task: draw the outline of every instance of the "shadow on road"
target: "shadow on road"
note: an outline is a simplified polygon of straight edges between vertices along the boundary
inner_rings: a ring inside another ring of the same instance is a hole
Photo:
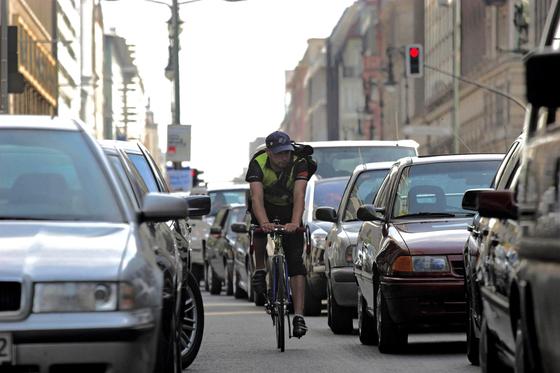
[[[466,342],[462,341],[457,341],[443,342],[437,341],[439,342],[413,342],[408,344],[399,354],[404,355],[430,355],[453,354],[466,353]]]

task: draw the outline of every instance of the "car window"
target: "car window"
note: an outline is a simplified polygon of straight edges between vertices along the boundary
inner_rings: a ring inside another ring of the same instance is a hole
[[[314,209],[320,206],[326,206],[338,209],[345,187],[348,181],[347,177],[341,179],[337,178],[332,180],[327,180],[316,183],[315,186],[313,196],[313,207]]]
[[[111,165],[121,184],[127,192],[127,196],[129,200],[134,206],[139,207],[139,202],[137,199],[137,197],[132,188],[132,186],[128,178],[125,170],[118,155],[109,155],[108,158]]]
[[[394,165],[389,172],[385,177],[381,185],[373,203],[375,207],[382,208],[387,208],[392,181],[395,177],[394,175],[399,171],[399,165]]]
[[[228,213],[228,209],[226,208],[221,208],[217,213],[215,218],[213,222],[213,225],[223,227],[225,223]]]
[[[324,178],[340,176],[350,176],[355,168],[360,164],[373,162],[394,161],[404,157],[417,155],[416,149],[410,147],[394,146],[350,146],[348,147],[318,147],[314,149],[313,157],[317,162],[317,169],[316,174]]]
[[[220,208],[226,205],[233,204],[246,204],[246,198],[247,190],[243,189],[237,190],[210,191],[208,194],[211,200],[211,210],[209,214],[212,216],[216,214]]]
[[[58,131],[2,130],[0,138],[0,216],[8,218],[123,222],[123,218],[107,177],[82,135],[78,132]]]
[[[500,184],[501,180],[503,179],[503,175],[507,168],[510,167],[512,157],[516,154],[519,147],[519,142],[515,141],[510,147],[507,152],[497,171],[492,183],[492,187],[497,189]]]
[[[231,229],[231,224],[240,222],[239,223],[243,222],[246,214],[246,209],[242,208],[236,208],[231,210],[229,215],[228,217],[227,228],[228,226],[228,231],[232,232]]]
[[[127,155],[142,178],[147,187],[149,192],[160,192],[158,184],[152,171],[145,157],[141,154],[131,153],[127,152]]]
[[[388,172],[388,170],[371,170],[360,173],[350,192],[343,217],[343,221],[352,221],[357,220],[357,211],[360,206],[364,204],[372,204],[381,184]]]
[[[393,211],[393,217],[399,217],[412,214],[435,213],[470,214],[471,212],[461,209],[463,193],[468,189],[487,188],[490,184],[500,161],[461,161],[430,164],[417,164],[406,167],[401,174],[394,199]]]

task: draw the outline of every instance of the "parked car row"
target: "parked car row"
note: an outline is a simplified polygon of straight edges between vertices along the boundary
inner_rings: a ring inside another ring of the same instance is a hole
[[[209,197],[172,195],[147,151],[140,145],[115,142],[104,143],[103,148],[91,138],[78,122],[49,117],[12,115],[1,117],[0,140],[0,239],[2,245],[0,277],[0,362],[16,369],[51,371],[55,369],[98,372],[154,372],[177,372],[189,365],[195,358],[201,343],[203,328],[203,307],[199,289],[189,270],[189,230],[185,222],[186,217],[207,214],[210,208]]]

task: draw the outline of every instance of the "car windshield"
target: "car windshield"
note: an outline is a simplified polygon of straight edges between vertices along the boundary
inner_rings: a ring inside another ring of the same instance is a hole
[[[374,162],[395,161],[404,157],[416,155],[416,151],[413,147],[391,146],[350,146],[346,147],[315,147],[313,157],[317,162],[317,175],[326,178],[341,176],[350,176],[356,166],[360,164]]]
[[[337,209],[340,203],[344,189],[348,181],[348,178],[335,178],[337,179],[326,180],[322,180],[316,183],[314,191],[314,199],[313,201],[314,209],[320,206],[327,206],[332,208]]]
[[[360,206],[364,204],[372,204],[376,194],[388,171],[389,170],[370,170],[360,173],[348,197],[348,201],[345,210],[343,220],[346,221],[353,221],[357,220],[357,211]]]
[[[405,168],[401,174],[395,198],[393,210],[393,217],[402,217],[414,215],[418,216],[440,214],[447,216],[462,215],[472,215],[471,211],[463,210],[461,205],[464,192],[469,189],[489,187],[495,174],[500,162],[496,161],[464,161],[413,165]]]
[[[43,130],[38,131],[26,130],[1,130],[0,143],[0,219],[50,220],[73,220],[121,222],[123,219],[106,177],[93,155],[89,150],[89,146],[79,132]]]
[[[246,196],[248,192],[246,189],[237,189],[235,190],[229,190],[213,191],[207,192],[211,200],[211,210],[209,215],[214,216],[218,211],[222,207],[229,204],[246,204]]]

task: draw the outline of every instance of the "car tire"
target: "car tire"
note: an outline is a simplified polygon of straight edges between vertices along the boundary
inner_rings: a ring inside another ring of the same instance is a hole
[[[233,271],[231,267],[226,262],[225,269],[225,289],[226,295],[230,296],[234,294],[233,275]]]
[[[332,290],[330,285],[328,285],[327,290],[327,308],[329,325],[331,330],[334,334],[348,334],[352,333],[353,329],[353,321],[352,317],[353,309],[350,307],[344,307],[337,304],[332,294]]]
[[[209,283],[210,279],[209,270],[209,266],[207,262],[205,260],[204,265],[204,287],[205,291],[209,292],[210,290],[210,285]]]
[[[515,358],[514,373],[527,373],[531,371],[529,363],[527,334],[524,328],[521,320],[517,320],[517,327],[515,339]]]
[[[222,287],[222,282],[217,276],[214,270],[210,265],[208,269],[209,278],[210,294],[213,295],[218,295],[221,293]]]
[[[305,283],[304,306],[304,316],[319,316],[321,313],[321,299],[316,297],[312,291],[307,278],[305,278]]]
[[[239,273],[234,263],[233,274],[233,278],[234,294],[233,294],[236,299],[242,299],[247,297],[247,295],[245,291],[239,286]]]
[[[180,353],[182,365],[182,370],[191,365],[197,355],[201,345],[204,328],[204,315],[203,302],[199,286],[194,277],[190,273],[185,273],[186,279],[184,290],[180,341],[181,343],[181,349]]]
[[[475,328],[474,321],[470,304],[470,298],[467,298],[467,304],[466,308],[467,316],[467,332],[466,330],[467,338],[467,357],[469,361],[472,365],[479,366],[479,347],[480,341],[476,336],[474,328]]]
[[[376,318],[376,326],[378,337],[378,348],[381,353],[392,353],[397,352],[397,350],[407,343],[407,335],[404,331],[400,330],[397,324],[391,319],[385,298],[381,290],[379,289],[376,294],[376,308],[375,312]]]
[[[367,303],[361,292],[360,288],[358,286],[358,331],[360,342],[365,345],[376,345],[378,342],[378,338],[375,318],[370,315],[367,311]]]
[[[487,373],[500,372],[506,370],[504,364],[500,359],[498,355],[497,346],[495,338],[489,329],[487,324],[486,317],[483,315],[480,338],[479,351],[479,359],[481,371],[483,373]]]

